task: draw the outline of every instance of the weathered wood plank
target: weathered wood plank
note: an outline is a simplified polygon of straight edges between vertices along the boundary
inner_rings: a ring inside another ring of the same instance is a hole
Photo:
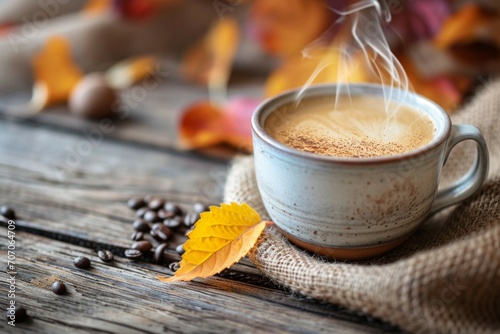
[[[0,122],[0,204],[12,205],[19,214],[20,265],[24,272],[20,276],[20,299],[31,309],[41,312],[33,321],[37,328],[36,332],[114,332],[125,333],[131,331],[160,332],[164,330],[190,332],[263,332],[328,332],[337,328],[346,332],[389,331],[391,327],[328,304],[318,303],[280,290],[261,277],[257,269],[245,260],[213,279],[172,286],[161,284],[154,277],[159,274],[169,274],[167,268],[146,262],[134,262],[119,258],[113,265],[99,264],[89,272],[78,271],[70,262],[76,254],[88,254],[95,260],[95,249],[107,247],[119,253],[130,244],[131,223],[133,216],[124,203],[130,196],[151,193],[158,193],[187,207],[199,199],[212,203],[220,202],[227,164],[219,160],[108,139],[104,139],[76,164],[67,168],[61,180],[51,167],[54,161],[64,162],[68,148],[83,139],[74,133],[11,122]],[[70,284],[71,301],[65,300],[62,305],[54,304],[54,299],[59,297],[32,283],[56,273]],[[171,248],[165,256],[167,261],[179,260]],[[5,257],[5,228],[2,227],[1,249]],[[83,287],[78,287],[82,279],[86,280]],[[23,228],[31,234],[20,232]]]
[[[20,232],[16,232],[16,260],[18,273],[16,277],[16,302],[25,306],[30,317],[29,322],[16,324],[16,332],[20,329],[27,333],[49,332],[54,333],[81,332],[112,333],[200,333],[239,333],[243,332],[290,333],[329,333],[333,332],[352,333],[377,333],[388,328],[381,325],[370,327],[340,319],[334,310],[316,305],[309,310],[301,306],[308,302],[279,290],[260,288],[218,277],[181,284],[165,284],[156,279],[156,275],[171,275],[166,267],[127,260],[119,257],[109,264],[102,262],[88,249]],[[88,270],[76,269],[72,263],[73,257],[84,254],[92,259],[92,267]],[[56,279],[62,280],[68,288],[68,294],[59,296],[50,291],[50,284]],[[2,245],[0,253],[3,259],[6,255],[6,228],[2,227],[0,240]],[[14,332],[5,322],[1,322],[2,332]],[[6,305],[7,296],[0,294],[1,305]],[[4,291],[7,283],[3,279],[1,283]]]
[[[89,161],[85,160],[74,170],[67,173],[62,181],[57,180],[57,175],[50,173],[50,164],[43,162],[45,156],[57,156],[61,148],[53,147],[52,142],[60,143],[62,147],[75,138],[72,134],[55,131],[46,136],[47,130],[13,123],[0,123],[0,139],[7,139],[6,145],[0,148],[0,203],[14,207],[21,218],[18,222],[25,230],[92,248],[105,248],[116,249],[121,252],[131,245],[130,235],[133,231],[131,224],[135,216],[126,206],[126,202],[129,197],[141,194],[156,193],[180,204],[186,209],[190,208],[195,201],[200,200],[210,203],[219,203],[227,164],[220,161],[202,158],[191,154],[183,155],[132,145],[126,146],[113,141],[104,141],[92,154],[98,156]],[[168,243],[172,260],[180,259],[173,250],[184,238],[178,237]],[[157,168],[161,169],[163,165],[169,167],[173,176],[167,177],[153,171]],[[14,133],[24,132],[24,140],[20,142],[12,140]],[[135,154],[145,159],[132,159],[127,165],[120,162]],[[102,172],[95,173],[92,169],[94,164],[99,164]],[[33,142],[48,148],[43,150],[36,146],[28,144]],[[106,158],[112,153],[116,155],[111,159]]]
[[[187,209],[199,199],[208,203],[219,203],[227,167],[226,163],[189,154],[181,154],[148,148],[141,145],[126,145],[110,140],[104,140],[76,166],[67,169],[61,181],[50,165],[55,161],[64,161],[65,148],[72,145],[76,137],[70,133],[55,131],[13,123],[0,123],[0,172],[0,202],[14,207],[27,225],[95,241],[125,247],[130,244],[131,224],[135,216],[126,206],[127,199],[132,196],[156,193],[181,204]]]

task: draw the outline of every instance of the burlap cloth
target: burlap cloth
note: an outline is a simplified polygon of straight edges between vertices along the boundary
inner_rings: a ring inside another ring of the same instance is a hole
[[[486,85],[464,108],[451,116],[455,124],[465,123],[475,125],[480,128],[489,146],[491,162],[489,176],[480,193],[469,200],[430,219],[402,245],[378,258],[359,263],[329,262],[308,254],[292,246],[274,231],[266,231],[249,255],[254,264],[267,276],[278,283],[304,295],[336,304],[382,319],[410,332],[459,332],[463,333],[500,332],[500,130],[498,119],[500,112],[500,80]],[[252,157],[243,157],[235,160],[227,178],[224,201],[245,202],[258,211],[263,219],[268,219],[257,188]],[[454,149],[443,172],[441,185],[445,185],[464,173],[471,160],[473,145],[463,143]]]

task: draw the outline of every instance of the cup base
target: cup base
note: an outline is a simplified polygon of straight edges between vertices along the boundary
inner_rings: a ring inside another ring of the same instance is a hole
[[[383,244],[371,247],[353,248],[339,248],[320,246],[307,243],[296,238],[278,228],[279,231],[291,242],[301,248],[310,252],[331,258],[337,260],[348,260],[353,261],[369,259],[384,253],[398,246],[408,239],[408,236]]]

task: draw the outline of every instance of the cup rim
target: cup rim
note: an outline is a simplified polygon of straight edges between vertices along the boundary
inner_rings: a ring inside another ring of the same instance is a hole
[[[367,157],[340,157],[324,155],[308,152],[298,150],[281,143],[267,133],[261,123],[262,115],[271,108],[274,110],[293,101],[301,91],[301,88],[295,88],[269,98],[260,103],[255,110],[252,116],[251,123],[254,140],[256,136],[272,147],[288,154],[299,157],[325,162],[338,164],[359,165],[384,164],[415,157],[433,150],[441,145],[448,137],[451,131],[451,120],[448,114],[438,105],[434,102],[418,94],[411,92],[407,92],[407,96],[417,103],[420,110],[422,106],[428,109],[433,109],[439,113],[444,123],[444,127],[440,129],[436,128],[436,132],[432,140],[428,143],[413,150],[389,156]],[[328,90],[333,90],[339,85],[330,83],[328,84],[314,84],[307,88],[301,98],[325,96]],[[379,84],[361,83],[349,84],[350,93],[354,90],[363,91],[382,91],[385,87],[390,88]],[[437,127],[436,121],[429,112],[426,113]],[[401,89],[391,88],[395,91],[398,91],[402,93]],[[403,103],[412,106],[406,101],[400,101]]]

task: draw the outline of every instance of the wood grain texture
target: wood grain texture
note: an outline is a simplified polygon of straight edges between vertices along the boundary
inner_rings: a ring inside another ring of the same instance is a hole
[[[93,250],[48,239],[23,232],[16,232],[17,293],[16,301],[27,308],[30,318],[29,322],[16,324],[16,329],[21,328],[26,332],[62,332],[83,331],[121,333],[202,332],[206,333],[247,332],[291,333],[340,331],[344,333],[381,332],[376,327],[370,328],[364,325],[348,322],[352,315],[339,313],[333,309],[292,296],[282,290],[259,287],[245,282],[240,282],[218,277],[186,283],[165,284],[154,278],[158,275],[172,275],[171,271],[163,266],[133,261],[118,257],[111,263],[101,263]],[[89,271],[73,267],[73,257],[84,255],[91,259],[92,265]],[[57,279],[63,280],[68,289],[68,294],[59,296],[50,291],[50,284]],[[2,244],[6,244],[6,228],[0,228]],[[0,299],[2,304],[7,305],[6,294],[1,294]],[[1,256],[6,258],[6,249],[2,247]],[[3,291],[7,290],[6,282],[2,279]],[[6,323],[1,324],[7,330]]]
[[[34,123],[0,120],[0,203],[14,207],[18,214],[16,235],[18,272],[17,278],[18,302],[26,307],[30,316],[26,323],[19,323],[15,330],[0,321],[0,332],[25,333],[177,333],[317,333],[370,333],[397,332],[395,328],[373,319],[358,315],[337,306],[311,300],[281,289],[262,276],[248,260],[244,260],[213,278],[172,285],[159,282],[155,276],[172,274],[166,266],[153,264],[151,254],[141,261],[131,261],[121,257],[125,248],[129,247],[133,214],[125,205],[130,196],[156,193],[182,204],[186,210],[198,199],[208,203],[220,203],[227,167],[227,161],[106,137],[77,163],[69,166],[66,162],[68,152],[83,140],[80,132],[59,130]],[[72,261],[76,255],[88,255],[94,263],[89,271],[74,268]],[[56,278],[62,279],[68,287],[68,295],[58,296],[49,290],[50,282]],[[101,262],[96,255],[96,250],[107,248],[117,254],[116,261],[109,264]],[[0,225],[0,258],[6,259],[6,224],[4,220]],[[164,256],[165,263],[180,260],[173,249],[180,239],[172,242]],[[1,280],[0,306],[7,306],[6,280]],[[53,168],[54,162],[66,165],[62,178]]]
[[[13,206],[29,225],[48,230],[52,230],[101,242],[124,246],[128,244],[134,214],[126,206],[127,199],[133,195],[159,194],[170,200],[180,203],[187,209],[199,200],[209,203],[219,203],[227,167],[225,162],[200,157],[193,154],[168,153],[155,149],[147,149],[142,145],[124,145],[111,140],[104,140],[87,156],[82,158],[80,164],[66,168],[62,179],[58,179],[58,172],[53,170],[52,163],[65,163],[67,148],[76,146],[81,138],[71,134],[13,123],[0,123],[1,140],[5,144],[0,146],[0,202]]]

